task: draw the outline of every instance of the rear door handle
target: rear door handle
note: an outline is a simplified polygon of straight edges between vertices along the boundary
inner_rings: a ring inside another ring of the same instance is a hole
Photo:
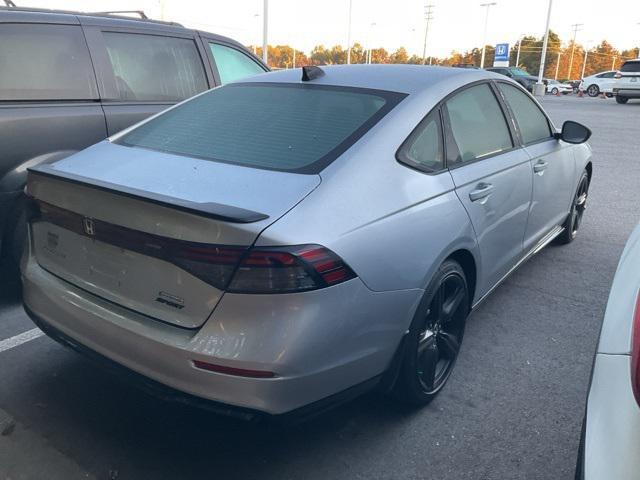
[[[473,190],[469,193],[469,197],[472,202],[475,202],[486,198],[492,193],[494,188],[492,184],[488,183],[480,182],[482,183],[477,184],[475,190]]]
[[[543,160],[539,160],[533,167],[534,173],[540,173],[540,174],[547,168],[548,164],[549,163]]]

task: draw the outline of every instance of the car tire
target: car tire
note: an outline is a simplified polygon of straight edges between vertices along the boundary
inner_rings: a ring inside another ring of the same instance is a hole
[[[558,89],[554,87],[551,91],[552,96],[553,95],[557,95],[558,93]]]
[[[588,197],[589,181],[588,171],[584,170],[578,183],[578,187],[576,191],[570,212],[563,225],[564,230],[557,238],[557,244],[567,244],[572,242],[576,237],[581,224],[583,215],[586,208],[586,202]]]
[[[599,95],[600,91],[599,87],[595,84],[591,84],[586,90],[587,94],[591,97],[596,97]]]
[[[619,104],[625,104],[628,102],[628,98],[626,97],[622,97],[618,95],[616,95],[616,102]]]
[[[416,312],[406,337],[402,344],[402,361],[397,379],[393,389],[394,396],[404,402],[416,406],[427,405],[440,392],[449,378],[457,359],[470,306],[469,289],[464,271],[458,262],[448,259],[441,265],[431,281]]]

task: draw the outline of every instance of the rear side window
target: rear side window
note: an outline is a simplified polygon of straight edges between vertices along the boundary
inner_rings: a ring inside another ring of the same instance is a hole
[[[440,118],[438,110],[435,110],[424,119],[409,137],[403,145],[398,153],[398,159],[402,162],[410,166],[428,172],[435,172],[444,168],[444,162]]]
[[[615,72],[609,72],[601,74],[595,76],[598,78],[613,78],[615,74]]]
[[[529,144],[538,141],[550,138],[552,134],[549,123],[546,117],[540,109],[529,96],[516,87],[499,82],[498,86],[517,121],[522,136],[523,144]]]
[[[114,72],[119,99],[125,101],[149,101],[172,102],[183,100],[207,89],[208,87],[201,59],[193,40],[184,38],[139,34],[108,32],[103,32],[108,55]]]
[[[449,138],[447,142],[447,160],[449,165],[474,160],[512,148],[513,145],[505,117],[498,102],[489,85],[481,84],[463,90],[445,103],[450,126]]]
[[[631,72],[636,73],[640,72],[640,62],[636,61],[628,61],[621,67],[620,71],[623,72]]]
[[[234,83],[208,92],[165,113],[131,131],[120,139],[119,143],[215,161],[275,170],[317,173],[348,148],[403,98],[403,94],[342,87],[314,85],[254,83]]]
[[[85,39],[79,26],[51,25],[0,24],[0,100],[92,100],[98,98],[95,79]]]
[[[250,76],[265,72],[264,69],[247,55],[236,49],[215,43],[210,43],[209,45],[217,67],[220,77],[221,83],[224,84],[231,82]]]

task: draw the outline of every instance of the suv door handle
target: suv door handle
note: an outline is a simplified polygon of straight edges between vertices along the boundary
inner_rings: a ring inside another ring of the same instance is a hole
[[[543,160],[539,160],[533,167],[534,173],[536,173],[540,174],[547,168],[548,164],[549,163]]]
[[[469,197],[472,202],[475,202],[486,198],[492,193],[494,188],[492,184],[488,183],[480,182],[482,183],[477,184],[475,190],[473,190],[469,193]]]

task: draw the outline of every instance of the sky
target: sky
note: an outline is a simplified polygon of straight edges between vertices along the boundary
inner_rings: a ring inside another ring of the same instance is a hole
[[[383,47],[391,52],[402,45],[411,53],[422,55],[425,28],[424,7],[426,3],[434,4],[433,19],[429,28],[427,55],[445,57],[454,50],[463,51],[482,45],[484,31],[485,9],[479,5],[489,0],[352,0],[352,41],[376,48]],[[87,11],[120,10],[143,10],[152,18],[176,21],[186,26],[231,37],[246,45],[262,43],[263,0],[14,0],[18,5]],[[583,24],[577,34],[578,43],[596,44],[605,38],[620,50],[640,47],[640,0],[553,0],[551,27],[566,43],[572,36],[572,24]],[[347,45],[349,0],[269,0],[269,44],[289,44],[308,53],[315,45],[322,44],[328,47],[338,44]],[[493,0],[498,4],[490,8],[486,44],[507,43],[514,45],[522,34],[541,36],[544,32],[548,0]]]

